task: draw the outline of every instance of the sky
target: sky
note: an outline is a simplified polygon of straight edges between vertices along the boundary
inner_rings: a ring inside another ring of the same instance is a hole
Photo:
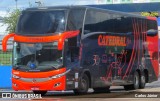
[[[22,9],[30,7],[29,5],[31,4],[33,7],[37,6],[37,3],[34,2],[41,1],[42,1],[44,6],[50,6],[65,5],[80,5],[95,4],[96,2],[96,0],[17,0],[17,8],[21,8]],[[16,7],[16,0],[0,0],[0,16],[5,16],[7,10],[10,9],[15,9]]]

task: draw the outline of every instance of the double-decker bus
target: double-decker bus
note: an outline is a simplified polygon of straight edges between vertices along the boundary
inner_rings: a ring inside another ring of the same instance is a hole
[[[14,41],[13,46],[12,87],[15,91],[22,90],[29,90],[38,93],[44,94],[48,91],[52,91],[73,90],[77,94],[86,94],[89,88],[93,88],[95,92],[108,92],[111,85],[112,86],[124,86],[124,89],[128,90],[135,89],[140,89],[144,88],[146,83],[149,83],[157,80],[159,75],[158,71],[158,35],[156,18],[150,17],[143,17],[126,13],[89,7],[85,6],[61,6],[57,7],[45,7],[29,8],[22,11],[18,21],[15,33],[10,33],[3,39],[2,44],[3,51],[7,51],[7,40],[12,37]]]

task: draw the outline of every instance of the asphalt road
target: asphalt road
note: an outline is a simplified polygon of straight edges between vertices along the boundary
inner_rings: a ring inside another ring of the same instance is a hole
[[[14,98],[8,99],[4,98],[0,100],[1,101],[7,100],[18,101],[22,100],[25,101],[31,100],[36,101],[83,101],[117,101],[135,101],[159,101],[160,99],[160,77],[159,80],[146,85],[145,89],[141,89],[129,91],[125,91],[122,86],[112,86],[109,93],[94,93],[92,89],[89,89],[89,90],[88,94],[82,95],[75,95],[73,92],[73,91],[54,92],[48,92],[46,96],[42,96],[42,98],[30,99],[12,99]],[[2,97],[2,95],[0,95],[0,99]],[[2,91],[0,92],[4,92],[6,91]],[[7,91],[5,92],[10,92],[8,91]]]

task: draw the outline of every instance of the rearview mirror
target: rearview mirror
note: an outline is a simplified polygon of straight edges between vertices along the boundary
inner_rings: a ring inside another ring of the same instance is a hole
[[[158,34],[158,30],[151,29],[147,31],[147,35],[150,36],[156,36]]]

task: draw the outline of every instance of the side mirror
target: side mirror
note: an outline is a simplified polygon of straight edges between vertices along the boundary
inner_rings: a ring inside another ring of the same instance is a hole
[[[9,38],[14,37],[15,33],[11,33],[7,35],[3,38],[2,43],[2,51],[5,52],[7,51],[7,43],[9,39]]]
[[[65,39],[71,38],[76,36],[81,32],[78,30],[74,31],[67,31],[61,34],[61,35],[58,41],[58,50],[62,50],[63,48],[64,43]]]
[[[158,30],[151,29],[147,31],[147,35],[150,36],[156,36],[158,34]]]

